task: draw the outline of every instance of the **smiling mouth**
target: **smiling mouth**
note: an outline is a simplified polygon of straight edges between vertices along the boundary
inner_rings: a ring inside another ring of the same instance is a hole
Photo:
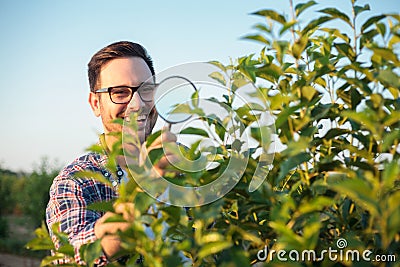
[[[145,123],[149,115],[147,114],[140,114],[142,115],[138,115],[136,118],[136,120],[137,122],[143,124],[141,123]],[[133,116],[127,116],[123,118],[125,120],[123,121],[129,122],[131,121],[131,117]]]

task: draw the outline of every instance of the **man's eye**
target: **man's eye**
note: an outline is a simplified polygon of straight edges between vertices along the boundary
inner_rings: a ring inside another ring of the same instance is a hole
[[[128,89],[116,89],[112,91],[112,94],[117,95],[128,95],[130,94],[130,90]]]
[[[145,84],[141,86],[140,89],[142,92],[151,92],[155,89],[155,85],[153,84]]]

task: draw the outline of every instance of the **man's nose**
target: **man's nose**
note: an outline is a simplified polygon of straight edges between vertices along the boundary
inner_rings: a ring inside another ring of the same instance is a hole
[[[136,91],[133,95],[131,100],[129,104],[128,105],[128,109],[131,111],[136,112],[141,110],[145,105],[145,104],[137,92]]]

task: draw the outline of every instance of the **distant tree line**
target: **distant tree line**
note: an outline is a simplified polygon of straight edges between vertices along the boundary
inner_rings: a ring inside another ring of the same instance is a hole
[[[6,216],[13,215],[17,215],[26,216],[30,221],[34,227],[40,226],[41,222],[45,219],[45,208],[49,198],[48,194],[52,181],[58,172],[58,168],[52,166],[46,158],[43,158],[37,168],[31,172],[16,172],[0,167],[0,238],[8,236],[8,228]]]

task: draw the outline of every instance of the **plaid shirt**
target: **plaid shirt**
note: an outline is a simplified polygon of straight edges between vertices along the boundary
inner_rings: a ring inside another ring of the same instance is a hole
[[[73,246],[75,251],[75,261],[79,264],[85,264],[82,260],[79,254],[79,249],[81,245],[93,242],[97,239],[95,235],[94,228],[95,223],[103,214],[102,212],[94,211],[87,209],[87,206],[92,203],[104,201],[109,201],[117,197],[117,194],[113,188],[90,177],[84,178],[73,177],[75,173],[82,171],[91,171],[101,173],[108,179],[112,178],[110,173],[106,171],[104,166],[107,160],[107,156],[94,153],[89,153],[80,157],[64,168],[54,180],[50,190],[50,199],[46,211],[46,220],[49,231],[56,248],[60,246],[56,237],[51,230],[53,223],[60,222],[59,231],[66,233],[70,242]],[[104,254],[95,261],[95,266],[105,266],[108,262]],[[69,259],[65,259],[57,263],[66,263]]]

